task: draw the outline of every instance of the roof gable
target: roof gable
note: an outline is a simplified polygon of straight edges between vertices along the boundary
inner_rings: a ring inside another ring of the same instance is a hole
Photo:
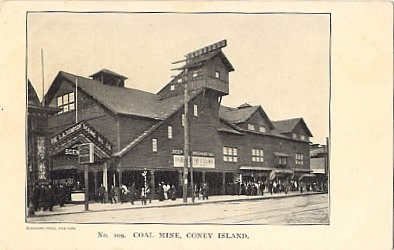
[[[247,121],[257,112],[259,112],[263,119],[267,122],[271,129],[274,126],[268,116],[260,105],[258,106],[252,106],[248,104],[243,104],[237,108],[233,108],[222,106],[220,107],[219,114],[221,118],[231,123],[238,124],[238,123],[242,123]]]
[[[103,84],[95,80],[60,71],[47,93],[46,100],[52,99],[55,92],[63,80],[66,80],[74,85],[77,85],[79,90],[83,91],[115,114],[119,114],[132,115],[160,120],[164,119],[171,114],[183,104],[183,96],[177,96],[163,100],[160,100],[158,95],[140,90],[129,88],[122,88]]]
[[[313,136],[303,119],[304,118],[292,118],[294,119],[289,119],[277,121],[274,121],[273,123],[275,127],[279,132],[284,134],[287,133],[292,133],[296,127],[298,125],[302,126],[304,130],[309,137],[311,137]]]
[[[40,104],[40,102],[37,94],[33,86],[30,81],[29,79],[28,82],[27,90],[28,94],[28,103],[33,104],[38,104],[36,105]]]

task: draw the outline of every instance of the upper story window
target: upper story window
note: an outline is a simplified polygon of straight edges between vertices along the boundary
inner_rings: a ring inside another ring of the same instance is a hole
[[[260,132],[265,133],[266,132],[266,128],[264,126],[260,126],[259,129]]]
[[[173,133],[172,126],[168,126],[168,139],[172,139],[173,137]]]
[[[195,103],[193,106],[193,112],[194,116],[198,116],[198,107]]]
[[[305,140],[305,136],[303,135],[301,135],[300,138],[301,140]]]
[[[252,124],[248,124],[248,130],[254,130],[254,125]]]
[[[281,156],[278,158],[279,162],[278,161],[279,166],[281,166],[285,167],[287,164],[287,157],[281,157]]]
[[[215,77],[219,79],[220,79],[220,72],[219,71],[215,71]]]
[[[74,92],[73,92],[57,97],[57,107],[61,109],[58,113],[62,113],[74,110],[75,108],[75,99]]]
[[[194,70],[192,77],[193,75],[193,79],[194,78],[198,77],[198,73],[195,71]]]
[[[252,162],[263,162],[264,160],[264,153],[262,149],[252,149]]]
[[[182,78],[178,78],[177,81],[179,83],[183,82],[182,81]]]
[[[295,133],[293,133],[292,136],[295,140],[297,138],[297,134]]]
[[[237,148],[231,147],[223,147],[223,160],[226,162],[236,162],[238,161],[237,152]]]
[[[175,85],[171,85],[170,88],[171,91],[174,91],[175,89]]]
[[[303,154],[296,153],[295,158],[296,160],[295,161],[296,165],[303,165],[303,158],[304,160]]]
[[[153,138],[152,141],[152,152],[157,152],[157,139]]]

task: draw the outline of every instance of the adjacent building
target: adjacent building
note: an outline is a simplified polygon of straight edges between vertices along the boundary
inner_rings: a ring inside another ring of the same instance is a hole
[[[229,74],[235,69],[221,49],[227,44],[223,41],[188,54],[186,63],[181,72],[156,93],[125,87],[127,77],[106,69],[100,70],[89,77],[85,77],[62,71],[57,74],[45,96],[45,103],[48,108],[57,108],[58,112],[48,118],[48,151],[50,170],[50,178],[55,182],[64,182],[74,185],[84,186],[83,167],[78,164],[78,145],[84,143],[94,143],[94,163],[90,165],[90,190],[95,190],[102,184],[107,187],[135,183],[137,188],[144,185],[143,171],[148,171],[148,181],[154,189],[162,181],[181,188],[183,168],[184,129],[185,119],[189,121],[190,151],[194,182],[198,184],[208,182],[212,194],[223,194],[227,184],[236,181],[266,181],[270,179],[296,180],[303,175],[311,172],[310,165],[309,145],[312,134],[302,118],[279,121],[271,121],[261,105],[243,104],[237,107],[227,107],[222,105],[222,98],[229,94]],[[184,94],[186,85],[188,96],[188,113],[186,118],[184,112]]]

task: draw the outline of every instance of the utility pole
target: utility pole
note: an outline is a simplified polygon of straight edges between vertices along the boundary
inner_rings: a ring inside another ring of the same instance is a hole
[[[188,121],[188,70],[189,69],[185,68],[184,73],[185,74],[184,79],[184,122],[183,120],[184,126],[184,159],[183,180],[183,203],[187,203],[187,197],[188,177],[189,153],[189,142]]]

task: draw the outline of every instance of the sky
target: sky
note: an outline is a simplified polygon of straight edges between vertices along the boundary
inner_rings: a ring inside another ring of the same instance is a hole
[[[125,86],[154,93],[158,92],[177,72],[170,69],[177,67],[171,63],[183,59],[185,54],[226,38],[228,46],[222,49],[236,70],[230,73],[230,94],[223,98],[222,105],[236,107],[242,104],[261,105],[272,121],[298,117],[302,116],[313,135],[311,142],[325,144],[325,138],[329,136],[329,43],[330,39],[328,15],[294,14],[192,14],[170,13],[166,14],[108,13],[29,13],[27,19],[27,75],[41,99],[42,89],[41,48],[44,56],[44,89],[45,93],[60,70],[86,77],[104,68],[110,69],[127,77]]]

